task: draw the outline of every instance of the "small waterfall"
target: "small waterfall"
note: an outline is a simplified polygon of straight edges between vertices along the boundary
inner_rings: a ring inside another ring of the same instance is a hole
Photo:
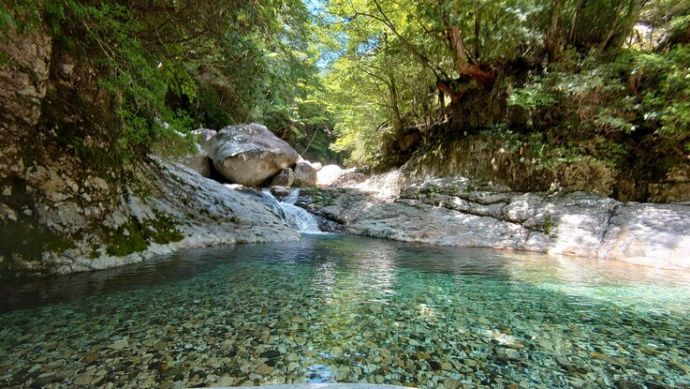
[[[300,191],[300,189],[294,189],[284,198],[283,202],[292,205],[296,204],[297,201],[299,197]]]
[[[301,207],[295,205],[296,202],[299,196],[299,189],[292,190],[285,198],[284,201],[277,201],[268,189],[261,191],[268,197],[272,198],[279,205],[283,212],[284,218],[288,225],[299,232],[306,233],[320,233],[320,231],[316,217]]]

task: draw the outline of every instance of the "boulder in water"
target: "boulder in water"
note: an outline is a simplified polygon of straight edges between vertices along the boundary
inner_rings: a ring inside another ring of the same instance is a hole
[[[293,184],[295,177],[293,170],[289,168],[283,170],[271,180],[271,185],[274,186],[289,187]]]
[[[213,137],[211,146],[212,150],[209,154],[217,171],[224,177],[232,182],[250,186],[258,186],[284,169],[288,168],[296,162],[299,156],[297,152],[287,143],[274,135],[268,128],[259,124],[253,123],[246,125],[229,126],[221,130]]]
[[[294,168],[295,178],[294,184],[297,186],[308,187],[312,187],[316,186],[317,178],[317,169],[314,168],[310,162],[306,161],[301,161],[296,164]]]

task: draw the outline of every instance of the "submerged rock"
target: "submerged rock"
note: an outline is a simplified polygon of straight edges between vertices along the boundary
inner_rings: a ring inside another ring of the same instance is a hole
[[[219,131],[213,138],[209,155],[217,171],[231,182],[249,186],[258,186],[281,171],[295,164],[299,156],[297,152],[287,143],[274,135],[268,128],[259,124],[253,123],[246,125],[229,126]]]
[[[116,341],[108,346],[110,349],[117,350],[121,350],[130,346],[127,338],[125,338]]]

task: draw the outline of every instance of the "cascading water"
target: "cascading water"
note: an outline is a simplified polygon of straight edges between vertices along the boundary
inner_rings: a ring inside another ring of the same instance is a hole
[[[286,196],[282,202],[277,200],[271,193],[270,190],[265,189],[263,192],[266,197],[269,197],[282,209],[284,218],[290,227],[302,233],[320,233],[320,231],[316,217],[307,211],[295,204],[299,196],[299,189],[294,189]]]
[[[297,201],[299,197],[300,191],[300,189],[294,189],[284,198],[283,203],[289,204],[292,205],[296,204]]]

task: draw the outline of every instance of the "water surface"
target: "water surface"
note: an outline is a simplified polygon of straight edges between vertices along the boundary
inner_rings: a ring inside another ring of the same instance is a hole
[[[478,387],[690,387],[690,275],[612,262],[427,246],[339,235],[316,235],[293,242],[185,251],[141,264],[101,272],[2,285],[0,293],[0,387],[171,387],[311,382],[372,382],[433,388]]]

